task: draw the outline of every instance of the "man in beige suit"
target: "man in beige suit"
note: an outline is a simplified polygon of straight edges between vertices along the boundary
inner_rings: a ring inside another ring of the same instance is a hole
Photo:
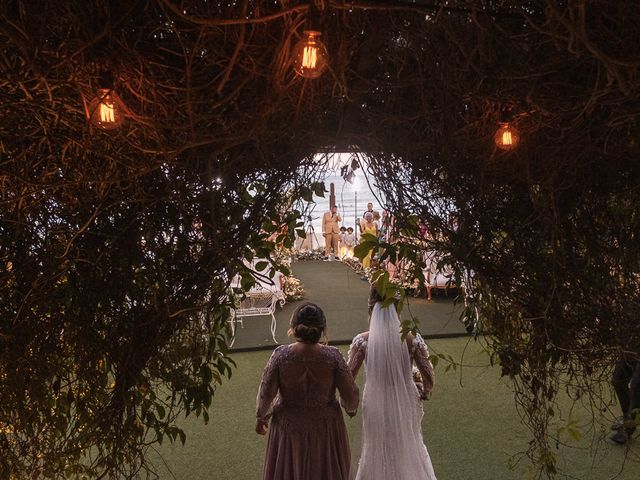
[[[322,228],[323,235],[325,239],[325,260],[328,260],[332,247],[335,256],[339,258],[338,244],[339,224],[342,220],[340,216],[337,212],[337,206],[334,205],[329,212],[324,213],[323,217]]]

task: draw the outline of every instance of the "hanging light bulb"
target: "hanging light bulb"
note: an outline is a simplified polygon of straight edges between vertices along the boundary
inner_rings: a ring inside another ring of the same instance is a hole
[[[511,150],[517,147],[520,137],[519,133],[509,122],[501,123],[494,137],[495,143],[498,148],[505,150]]]
[[[294,69],[297,74],[303,77],[312,79],[317,78],[323,73],[327,66],[328,54],[326,47],[318,38],[322,33],[314,30],[306,30],[304,33],[304,38],[293,48],[292,57]]]
[[[120,127],[124,119],[124,112],[125,108],[123,103],[112,88],[100,88],[96,94],[96,96],[89,105],[89,119],[93,125],[104,130],[112,130]]]

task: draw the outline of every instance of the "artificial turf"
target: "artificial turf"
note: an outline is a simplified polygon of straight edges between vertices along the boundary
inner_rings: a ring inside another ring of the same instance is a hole
[[[520,453],[527,448],[530,435],[518,416],[508,379],[500,379],[499,368],[488,366],[488,358],[479,344],[468,338],[441,338],[428,341],[432,352],[450,354],[465,366],[444,373],[446,363],[441,362],[436,368],[436,387],[432,398],[424,404],[423,434],[439,480],[485,480],[534,478],[535,469]],[[207,426],[199,419],[191,417],[178,421],[188,436],[185,444],[165,444],[149,454],[161,479],[212,480],[260,479],[266,439],[254,433],[255,399],[263,367],[271,351],[239,352],[233,355],[238,366],[233,375],[217,392],[210,411],[212,419]],[[609,413],[593,422],[591,413],[578,404],[570,413],[571,402],[563,397],[561,411],[556,413],[554,429],[566,424],[571,417],[582,430],[582,439],[576,442],[563,434],[557,452],[559,469],[574,478],[585,480],[599,480],[613,478],[624,480],[638,479],[640,475],[640,439],[631,442],[628,449],[606,441],[612,417]],[[355,418],[346,420],[350,438],[354,475],[359,456],[361,437],[361,417],[359,413]],[[347,346],[340,346],[341,351],[346,355]],[[362,386],[364,379],[361,375],[357,382]]]
[[[306,301],[317,303],[324,311],[327,318],[328,335],[332,343],[350,342],[354,335],[367,329],[367,302],[370,285],[350,268],[338,261],[327,262],[319,261],[299,261],[292,264],[293,274],[300,279],[304,287]],[[467,333],[459,320],[462,309],[461,305],[454,303],[455,291],[434,290],[433,301],[428,303],[424,295],[417,297],[409,297],[409,303],[400,314],[403,319],[415,317],[419,319],[421,332],[426,337],[459,335]],[[234,348],[240,350],[260,348],[272,348],[274,344],[269,330],[270,316],[244,318],[242,327],[238,327]],[[288,302],[282,309],[278,309],[276,313],[277,324],[276,337],[279,342],[286,342],[290,316],[300,302]]]

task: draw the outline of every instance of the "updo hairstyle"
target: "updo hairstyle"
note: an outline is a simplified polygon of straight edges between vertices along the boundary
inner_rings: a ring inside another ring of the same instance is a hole
[[[369,294],[368,303],[368,308],[369,314],[370,316],[372,312],[374,307],[377,302],[382,302],[383,300],[382,296],[379,293],[375,285],[371,285]]]
[[[326,319],[324,313],[320,307],[312,303],[305,303],[298,306],[293,313],[290,322],[290,327],[288,334],[300,342],[309,343],[318,343],[324,334],[326,327]]]

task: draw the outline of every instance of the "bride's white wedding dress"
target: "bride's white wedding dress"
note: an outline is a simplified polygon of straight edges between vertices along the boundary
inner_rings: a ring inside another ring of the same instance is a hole
[[[400,321],[394,306],[383,308],[379,301],[373,309],[368,336],[361,334],[355,337],[349,351],[348,365],[355,377],[364,360],[366,379],[362,402],[363,428],[362,450],[356,480],[436,480],[430,457],[422,438],[421,422],[423,411],[419,392],[412,375],[412,360],[415,362],[425,382],[425,389],[429,392],[433,384],[433,369],[428,359],[428,351],[423,339],[418,335],[409,346],[400,339]]]

